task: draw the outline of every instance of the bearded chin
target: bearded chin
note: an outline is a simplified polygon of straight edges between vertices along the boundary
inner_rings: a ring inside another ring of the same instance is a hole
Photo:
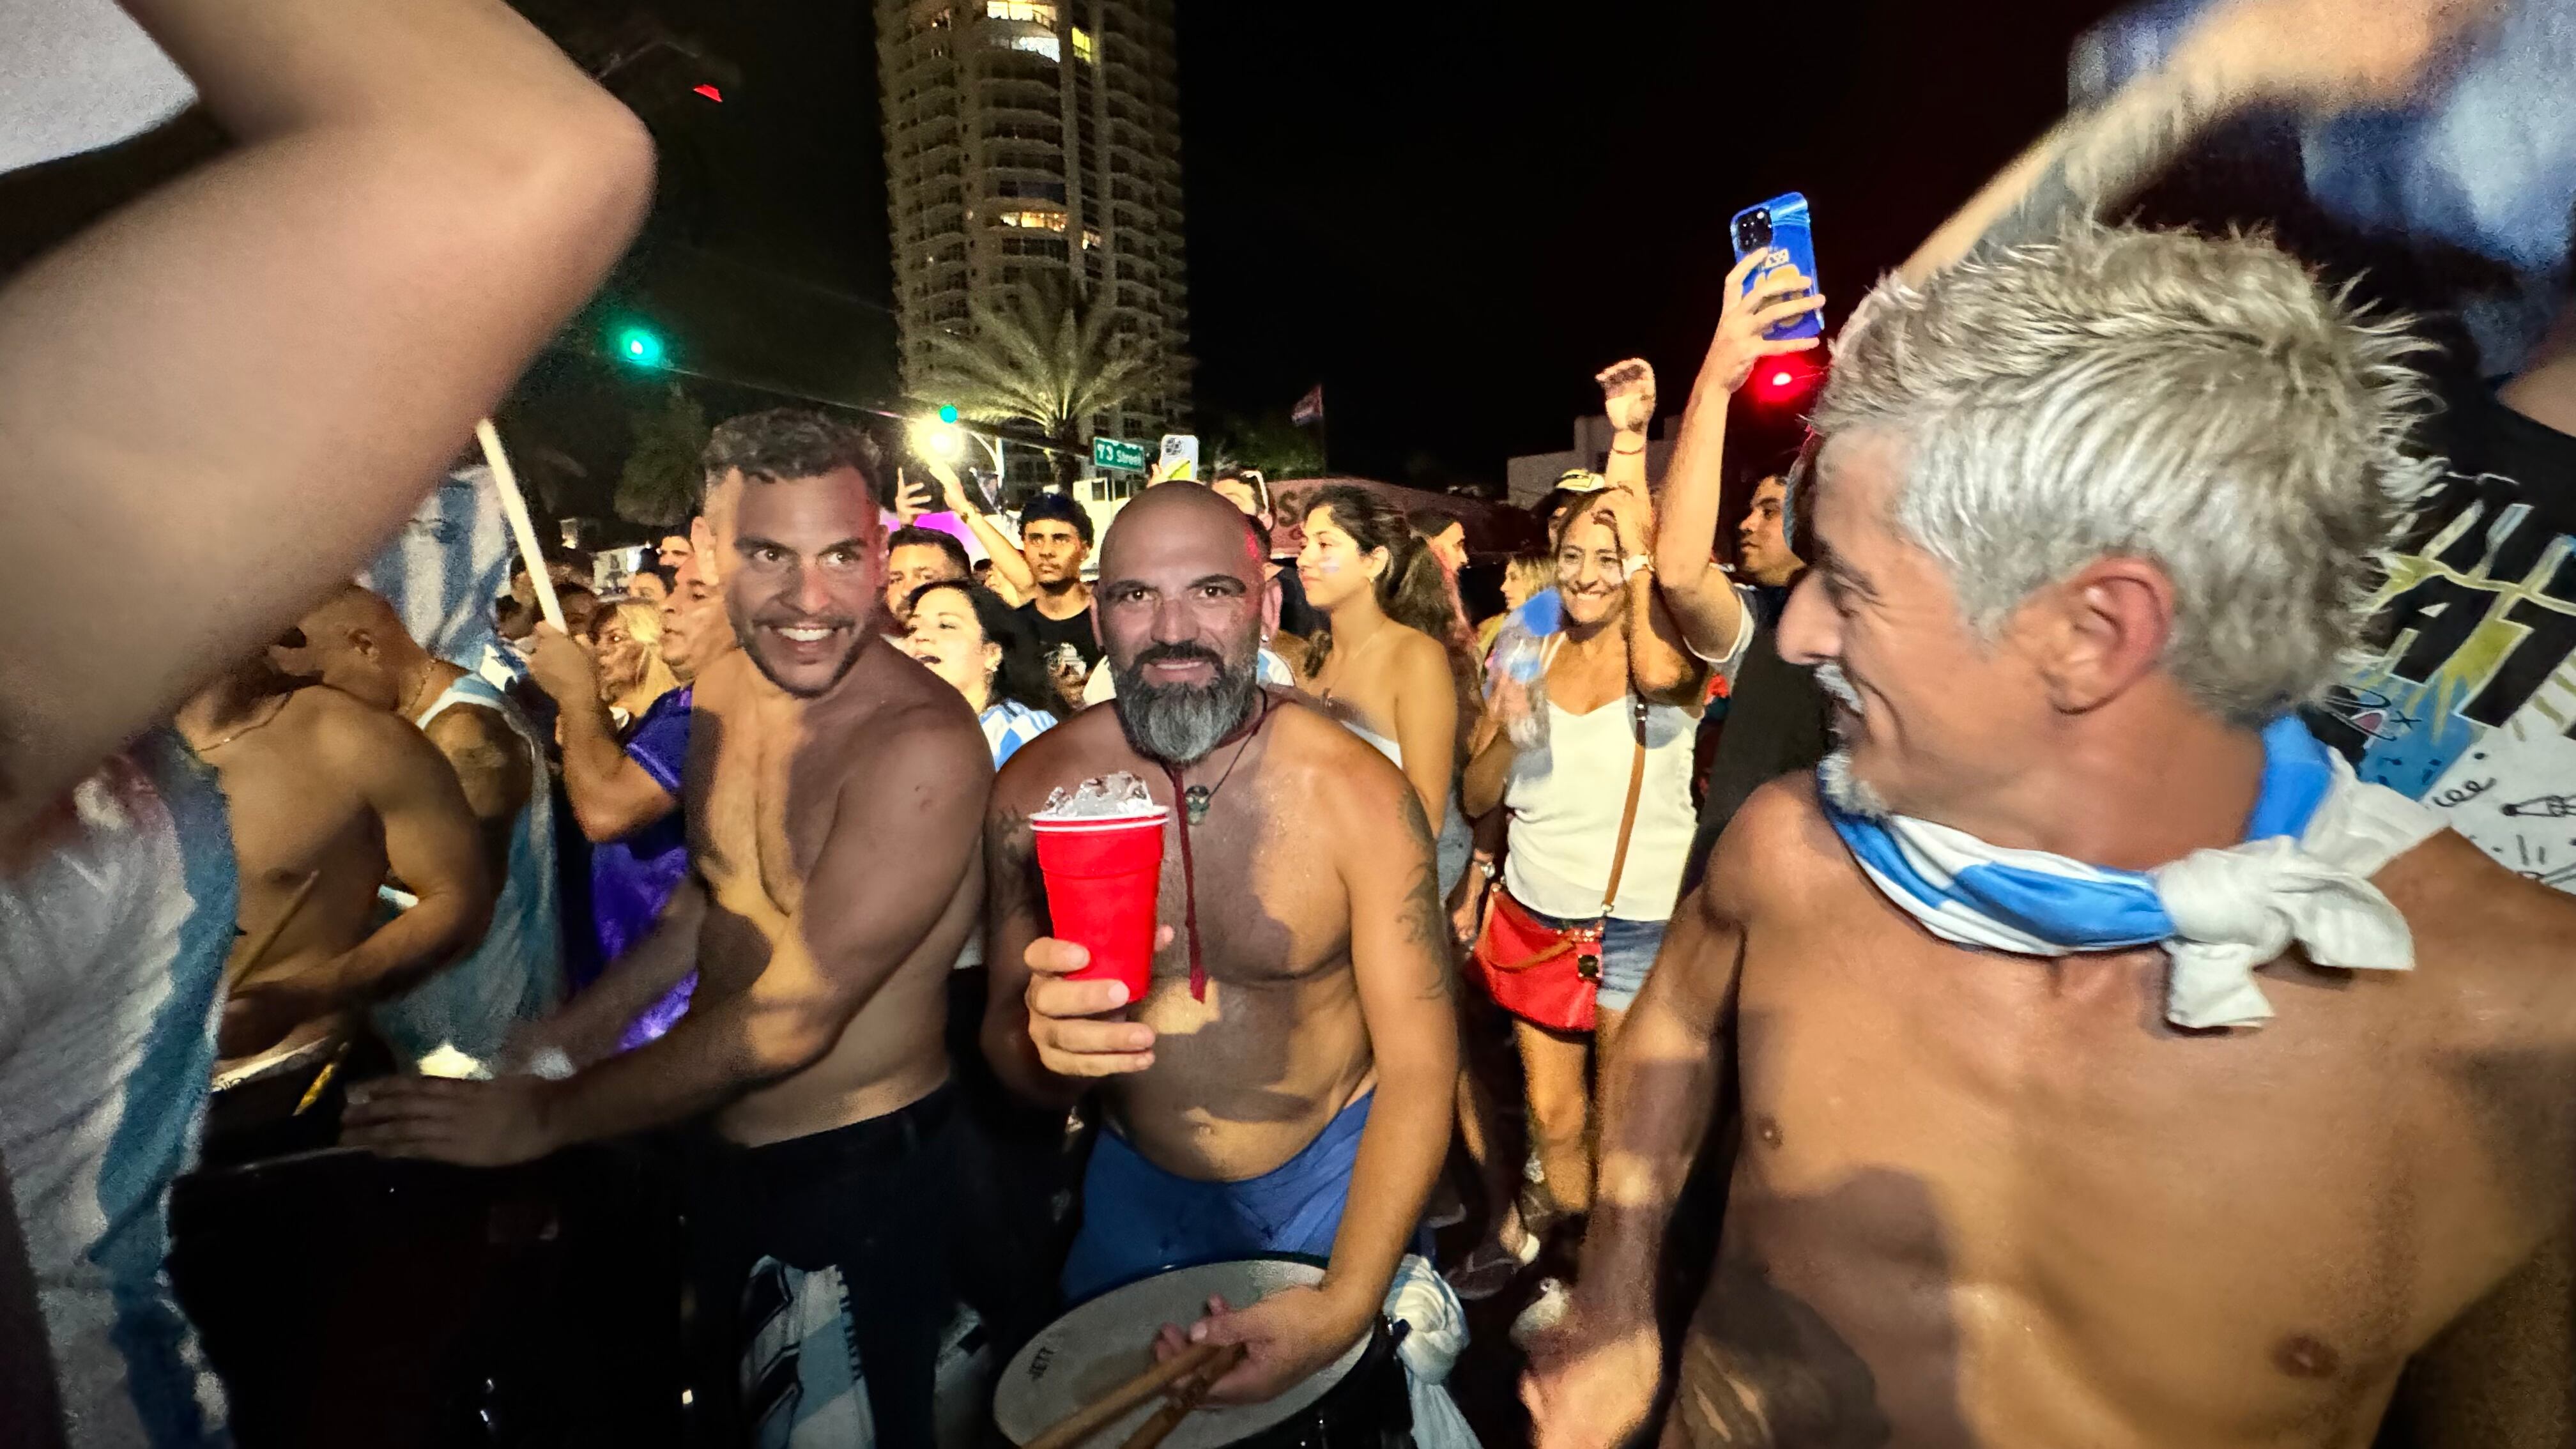
[[[1845,814],[1883,822],[1895,813],[1878,790],[1854,774],[1851,751],[1847,745],[1838,745],[1820,761],[1818,775],[1820,792],[1833,807]]]
[[[1110,665],[1116,689],[1114,705],[1128,741],[1139,754],[1173,766],[1187,765],[1204,757],[1243,721],[1260,689],[1256,662],[1220,665],[1212,682],[1203,685],[1150,683],[1143,677],[1141,667],[1122,667],[1113,660]]]

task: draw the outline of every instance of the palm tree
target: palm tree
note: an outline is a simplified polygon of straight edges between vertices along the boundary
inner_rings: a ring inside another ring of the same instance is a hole
[[[1085,418],[1123,405],[1149,383],[1147,359],[1127,352],[1111,329],[1111,308],[1080,303],[1060,282],[1050,279],[1015,286],[972,302],[967,332],[933,333],[930,371],[916,386],[925,400],[955,406],[963,417],[980,422],[1024,421],[1058,449],[1053,462],[1059,482],[1071,480],[1080,461],[1078,431]]]

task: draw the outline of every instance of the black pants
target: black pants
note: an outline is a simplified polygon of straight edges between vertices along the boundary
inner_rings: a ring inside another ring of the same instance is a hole
[[[863,1379],[879,1445],[908,1446],[934,1443],[933,1390],[941,1338],[956,1309],[950,1264],[957,1172],[956,1088],[945,1085],[909,1107],[844,1127],[753,1149],[707,1141],[690,1176],[696,1265],[697,1390],[714,1443],[748,1443],[763,1422],[792,1423],[814,1366],[774,1351],[780,1319],[812,1308],[790,1300],[797,1276],[836,1269],[847,1297],[846,1335],[818,1334],[805,1340],[804,1351],[853,1351],[852,1377]]]

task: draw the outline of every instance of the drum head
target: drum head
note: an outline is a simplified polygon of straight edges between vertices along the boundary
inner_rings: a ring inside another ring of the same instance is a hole
[[[1024,1444],[1150,1366],[1153,1338],[1163,1324],[1189,1325],[1204,1316],[1206,1299],[1221,1295],[1230,1306],[1241,1309],[1285,1287],[1317,1285],[1325,1272],[1313,1264],[1279,1257],[1228,1261],[1169,1271],[1113,1289],[1074,1308],[1039,1333],[1013,1358],[996,1387],[995,1422],[1014,1443]],[[1163,1443],[1166,1449],[1215,1449],[1259,1433],[1309,1409],[1351,1370],[1370,1345],[1365,1333],[1338,1360],[1264,1405],[1207,1407],[1186,1417]],[[1117,1445],[1163,1404],[1158,1394],[1102,1430],[1091,1443]]]

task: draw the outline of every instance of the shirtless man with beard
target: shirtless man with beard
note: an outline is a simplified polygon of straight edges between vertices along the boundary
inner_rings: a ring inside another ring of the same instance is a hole
[[[1665,1445],[2368,1445],[2405,1361],[2533,1255],[2569,1213],[2576,1148],[2576,903],[2501,869],[2414,801],[2358,780],[2289,713],[2335,678],[2370,567],[2430,469],[2400,444],[2424,396],[2400,328],[2359,316],[2268,243],[2073,226],[1871,294],[1846,329],[1814,421],[1823,442],[1798,537],[1816,561],[1782,614],[1778,647],[1834,696],[1838,748],[1816,775],[1768,784],[1739,811],[1675,925],[1608,1072],[1601,1183],[1572,1321],[1536,1354],[1528,1392],[1542,1447],[1617,1444],[1647,1417],[1660,1372],[1653,1289],[1663,1228],[1727,1071],[1744,1113],[1715,1276],[1685,1340]]]
[[[611,992],[576,999],[543,1033],[582,1069],[561,1079],[389,1083],[351,1107],[349,1140],[389,1153],[493,1165],[705,1115],[714,1131],[691,1185],[703,1241],[700,1299],[722,1367],[700,1373],[698,1403],[742,1389],[741,1419],[769,1441],[816,1434],[831,1442],[932,1443],[932,1370],[953,1303],[946,1260],[956,1113],[942,1029],[947,973],[973,924],[982,881],[976,841],[991,775],[987,745],[962,697],[878,634],[885,539],[875,499],[876,452],[863,435],[814,413],[785,409],[729,420],[707,444],[709,559],[742,646],[697,676],[685,793],[695,871],[620,969],[627,1001],[650,1000],[695,967],[701,980],[689,1012],[658,1040],[609,1057],[622,1027]]]
[[[298,688],[275,672],[263,651],[184,704],[174,722],[194,750],[216,768],[229,807],[238,862],[240,931],[227,971],[228,994],[219,1044],[227,1063],[277,1047],[292,1049],[329,1039],[348,1011],[397,993],[480,941],[494,901],[475,819],[446,759],[415,727],[327,687]],[[390,873],[418,903],[379,924],[378,888]],[[255,967],[243,956],[302,892],[305,897]]]
[[[984,1045],[1002,1078],[1027,1097],[1061,1106],[1098,1086],[1108,1115],[1084,1182],[1085,1222],[1063,1275],[1073,1299],[1180,1260],[1289,1251],[1331,1256],[1321,1287],[1292,1289],[1193,1327],[1194,1335],[1247,1346],[1247,1360],[1214,1387],[1217,1399],[1257,1403],[1304,1379],[1358,1339],[1378,1315],[1446,1150],[1458,1056],[1448,929],[1436,887],[1432,837],[1417,795],[1386,759],[1328,716],[1258,682],[1255,657],[1277,605],[1253,531],[1232,504],[1196,484],[1171,483],[1137,496],[1108,531],[1093,605],[1117,691],[1114,707],[1091,709],[1022,746],[997,782],[987,831],[989,956],[995,972]],[[1082,948],[1051,937],[1028,819],[1056,788],[1124,770],[1173,810],[1159,899],[1167,940],[1145,1000],[1130,1004],[1118,983],[1064,980],[1088,961]],[[1267,1240],[1244,1226],[1255,1219],[1287,1226]]]

